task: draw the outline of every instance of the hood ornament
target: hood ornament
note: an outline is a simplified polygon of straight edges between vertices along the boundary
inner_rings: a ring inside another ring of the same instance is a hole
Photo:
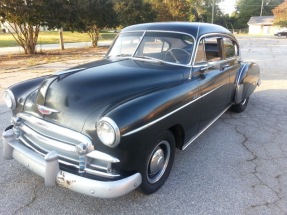
[[[51,108],[50,108],[40,105],[37,104],[37,107],[40,113],[44,115],[49,115],[53,113],[59,113],[60,111],[55,110]]]

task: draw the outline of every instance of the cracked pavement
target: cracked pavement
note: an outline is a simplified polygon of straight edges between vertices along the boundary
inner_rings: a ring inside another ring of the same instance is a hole
[[[287,60],[287,39],[271,37],[238,37],[243,60],[252,61],[258,63],[261,69],[262,84],[250,98],[247,109],[243,113],[237,114],[228,111],[193,143],[185,151],[177,151],[173,168],[169,178],[163,187],[153,195],[147,196],[135,191],[123,197],[115,199],[97,199],[81,195],[59,187],[49,188],[44,187],[43,179],[32,173],[24,167],[12,160],[6,161],[0,152],[0,194],[0,214],[6,215],[33,214],[221,214],[234,214],[261,215],[266,214],[287,215]],[[0,69],[0,95],[10,85],[19,81],[71,67],[84,62],[71,61],[43,65],[32,68],[21,68],[6,70]],[[0,126],[3,131],[9,124],[10,114],[1,97],[0,104]]]

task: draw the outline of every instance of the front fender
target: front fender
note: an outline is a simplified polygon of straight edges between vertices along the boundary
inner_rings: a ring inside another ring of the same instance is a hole
[[[236,76],[235,85],[235,94],[234,103],[237,104],[241,103],[244,99],[248,98],[254,91],[256,87],[260,85],[260,70],[258,65],[254,63],[250,62],[242,62],[239,70]]]
[[[165,126],[157,129],[162,129],[161,132],[170,127],[174,123],[185,121],[185,119],[181,119],[181,117],[187,117],[182,114],[179,114],[180,110],[188,106],[197,98],[194,96],[199,94],[199,89],[197,81],[187,81],[183,83],[153,92],[147,94],[129,101],[126,103],[120,105],[105,115],[114,120],[118,125],[122,136],[127,136],[141,131],[159,122],[160,121],[167,122],[169,123],[163,123]],[[173,122],[172,120],[168,120],[172,115],[177,115],[177,122]]]
[[[40,77],[24,81],[11,86],[11,87],[8,88],[13,94],[16,100],[17,105],[15,110],[12,111],[14,115],[19,112],[23,111],[23,108],[26,100],[28,96],[38,88],[42,81],[48,77],[49,76],[43,76],[41,77]]]

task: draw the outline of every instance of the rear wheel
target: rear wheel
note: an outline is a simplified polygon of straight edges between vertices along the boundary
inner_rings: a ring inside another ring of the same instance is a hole
[[[170,131],[166,131],[160,135],[157,140],[152,146],[147,155],[143,166],[141,171],[142,177],[142,183],[140,187],[139,186],[139,191],[145,194],[150,194],[156,192],[165,182],[168,177],[172,167],[174,159],[175,151],[175,139],[173,135]]]
[[[249,100],[249,96],[248,98],[245,98],[242,102],[238,104],[232,105],[230,109],[231,109],[231,111],[238,113],[239,113],[243,112],[246,108]]]

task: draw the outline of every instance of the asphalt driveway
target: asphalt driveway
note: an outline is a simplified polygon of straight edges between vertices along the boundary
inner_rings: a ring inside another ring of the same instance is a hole
[[[239,37],[243,59],[258,63],[261,69],[262,84],[251,97],[246,111],[240,114],[235,114],[228,111],[212,126],[184,151],[177,151],[173,168],[170,177],[162,188],[155,194],[147,196],[135,191],[126,196],[115,199],[97,199],[81,195],[62,188],[45,188],[42,179],[14,161],[6,161],[0,152],[0,215],[25,214],[118,214],[229,214],[266,214],[287,215],[287,59],[287,38],[259,37]],[[3,94],[4,88],[21,80],[51,72],[48,64],[34,68],[4,71],[0,69],[0,94]],[[9,123],[11,116],[1,97],[0,104],[0,129],[4,130]],[[79,62],[62,63],[53,65],[53,69],[63,69],[79,63]]]

